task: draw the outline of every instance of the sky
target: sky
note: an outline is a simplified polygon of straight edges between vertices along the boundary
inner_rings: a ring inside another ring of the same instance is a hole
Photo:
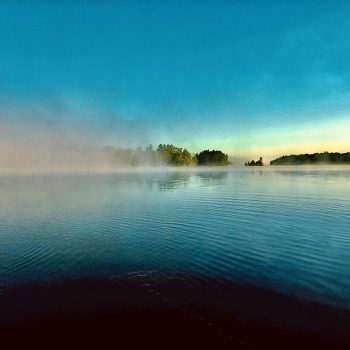
[[[195,152],[208,148],[221,149],[234,158],[257,158],[272,159],[285,154],[329,151],[350,152],[350,1],[275,1],[171,0],[129,1],[83,0],[70,1],[0,0],[0,159],[25,149],[34,151],[39,148],[62,150],[97,148],[109,145],[131,147],[150,144],[172,143]]]

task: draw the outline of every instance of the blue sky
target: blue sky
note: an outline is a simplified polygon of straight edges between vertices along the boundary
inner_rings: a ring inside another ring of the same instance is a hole
[[[350,112],[350,3],[346,1],[101,1],[94,0],[66,1],[18,1],[0,1],[0,121],[9,140],[25,139],[30,143],[54,136],[59,141],[81,139],[96,146],[172,143],[188,147],[195,152],[203,148],[220,148],[234,156],[264,156],[271,158],[287,153],[300,151],[349,150]]]

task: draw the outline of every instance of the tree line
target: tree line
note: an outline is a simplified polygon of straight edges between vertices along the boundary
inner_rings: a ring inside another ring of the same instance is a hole
[[[262,166],[264,165],[263,160],[262,156],[261,158],[260,156],[259,160],[255,161],[253,160],[249,162],[249,161],[245,163],[245,166]]]
[[[178,147],[171,144],[159,144],[155,150],[151,144],[144,149],[140,146],[135,149],[127,148],[106,147],[102,150],[104,155],[112,166],[165,166],[194,166],[198,165],[209,166],[222,166],[229,165],[228,155],[219,150],[204,150],[197,154],[193,155],[185,148]]]
[[[350,152],[344,153],[340,153],[336,152],[334,153],[324,152],[322,153],[307,154],[291,155],[287,156],[285,155],[270,162],[270,165],[302,165],[323,164],[350,164]]]

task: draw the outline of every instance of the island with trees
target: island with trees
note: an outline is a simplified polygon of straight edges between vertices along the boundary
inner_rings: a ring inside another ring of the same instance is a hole
[[[261,158],[260,156],[259,160],[255,161],[253,160],[249,162],[249,161],[245,163],[245,166],[262,166],[264,165],[263,160],[262,156]]]
[[[226,166],[230,164],[228,160],[228,155],[219,150],[211,150],[213,151],[208,150],[204,150],[195,156],[197,161],[197,165],[202,166]]]
[[[337,165],[346,164],[350,164],[350,152],[344,153],[340,153],[336,152],[334,153],[324,152],[322,153],[307,154],[291,155],[287,156],[285,155],[270,162],[270,165],[305,165],[328,164],[333,164]]]
[[[219,150],[204,150],[197,154],[193,155],[185,148],[178,147],[171,144],[159,144],[155,150],[151,144],[144,149],[140,146],[135,149],[127,148],[105,147],[102,151],[102,156],[110,166],[125,166],[129,167],[146,166],[208,166],[226,166],[230,164],[228,160],[228,155]]]

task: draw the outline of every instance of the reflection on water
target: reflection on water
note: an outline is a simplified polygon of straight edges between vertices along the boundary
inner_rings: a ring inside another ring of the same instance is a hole
[[[150,186],[150,190],[157,189],[161,191],[168,191],[177,189],[181,188],[185,188],[188,186],[191,176],[191,174],[186,172],[175,172],[173,173],[167,174],[166,176],[154,177],[152,177],[152,175],[147,178],[147,181]]]
[[[195,276],[206,280],[252,286],[307,300],[335,306],[350,310],[350,169],[346,167],[295,168],[291,167],[265,167],[264,169],[234,168],[215,171],[203,169],[169,171],[125,172],[109,174],[27,176],[19,177],[0,177],[0,285],[2,290],[26,282],[88,277],[109,278],[116,275],[142,271],[171,272]]]
[[[214,171],[216,170],[196,172],[174,170],[170,172],[168,171],[164,173],[160,172],[154,172],[143,174],[134,174],[134,177],[129,175],[128,179],[130,180],[133,179],[139,185],[145,184],[149,190],[169,191],[183,188],[187,188],[192,183],[196,182],[201,183],[205,186],[214,186],[218,185],[223,184],[227,181],[228,175],[228,171],[226,170]]]

